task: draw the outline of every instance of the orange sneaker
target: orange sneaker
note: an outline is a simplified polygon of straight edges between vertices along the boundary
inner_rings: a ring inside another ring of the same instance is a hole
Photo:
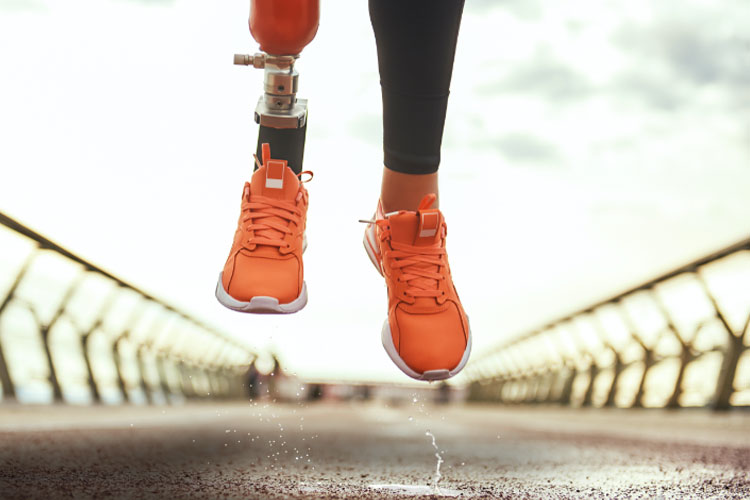
[[[283,160],[270,159],[270,145],[262,144],[263,162],[244,186],[240,217],[229,256],[218,280],[215,293],[220,303],[233,310],[252,313],[293,313],[303,308],[307,302],[307,291],[303,276],[302,254],[306,247],[305,231],[308,202],[308,193],[299,178]]]
[[[443,380],[456,375],[467,363],[471,347],[471,334],[468,320],[452,281],[445,248],[446,228],[442,213],[437,209],[429,209],[436,199],[435,193],[423,197],[417,212],[401,211],[384,214],[379,202],[374,222],[369,220],[364,239],[365,248],[372,262],[386,280],[389,301],[388,316],[382,329],[381,338],[386,351],[396,365],[410,377],[420,380]]]

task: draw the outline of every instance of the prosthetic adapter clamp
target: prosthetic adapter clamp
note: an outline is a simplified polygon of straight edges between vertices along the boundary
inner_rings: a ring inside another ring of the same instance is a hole
[[[298,82],[299,74],[294,68],[294,64],[299,55],[272,55],[260,52],[253,55],[241,54],[234,54],[234,64],[250,66],[260,69],[264,69],[264,94],[260,97],[254,113],[255,122],[262,126],[278,129],[299,129],[305,127],[307,116],[307,99],[297,99]]]

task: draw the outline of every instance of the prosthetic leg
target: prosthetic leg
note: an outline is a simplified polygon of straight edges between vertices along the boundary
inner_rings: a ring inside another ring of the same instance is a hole
[[[274,158],[286,160],[294,172],[299,174],[302,170],[307,120],[307,100],[296,98],[299,74],[293,66],[302,49],[315,37],[319,20],[319,0],[251,0],[249,24],[251,34],[258,43],[262,52],[252,55],[238,54],[234,55],[234,64],[250,66],[264,70],[264,93],[259,99],[254,115],[255,122],[260,126],[257,144],[257,156],[262,159],[262,144],[269,142]]]

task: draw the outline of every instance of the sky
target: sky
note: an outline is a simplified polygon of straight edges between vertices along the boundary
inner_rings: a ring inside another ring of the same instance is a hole
[[[306,309],[291,316],[249,316],[223,309],[213,297],[215,282],[227,256],[237,220],[243,183],[250,177],[257,131],[251,115],[262,89],[262,71],[232,65],[233,54],[258,51],[247,29],[248,2],[180,0],[68,0],[0,0],[0,210],[93,262],[261,350],[274,349],[289,370],[303,377],[407,381],[381,348],[380,331],[386,312],[386,288],[362,249],[362,219],[371,216],[378,198],[382,155],[382,133],[376,52],[365,1],[323,0],[319,33],[299,59],[300,97],[309,99],[310,111],[304,169],[312,170],[305,270],[310,298]],[[440,203],[448,224],[448,250],[455,283],[471,320],[475,353],[750,235],[750,10],[744,0],[707,1],[585,0],[467,0],[458,44],[442,153]]]

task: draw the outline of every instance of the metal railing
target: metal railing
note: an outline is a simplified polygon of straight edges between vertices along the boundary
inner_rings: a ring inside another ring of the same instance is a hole
[[[641,407],[670,407],[707,406],[718,410],[750,405],[750,238],[674,270],[655,279],[544,325],[501,344],[474,359],[466,370],[470,383],[470,399],[508,403],[553,403],[578,406]]]
[[[3,401],[38,402],[171,402],[194,397],[240,397],[244,392],[242,384],[244,371],[255,356],[247,347],[155,297],[83,259],[0,212],[0,385]]]

